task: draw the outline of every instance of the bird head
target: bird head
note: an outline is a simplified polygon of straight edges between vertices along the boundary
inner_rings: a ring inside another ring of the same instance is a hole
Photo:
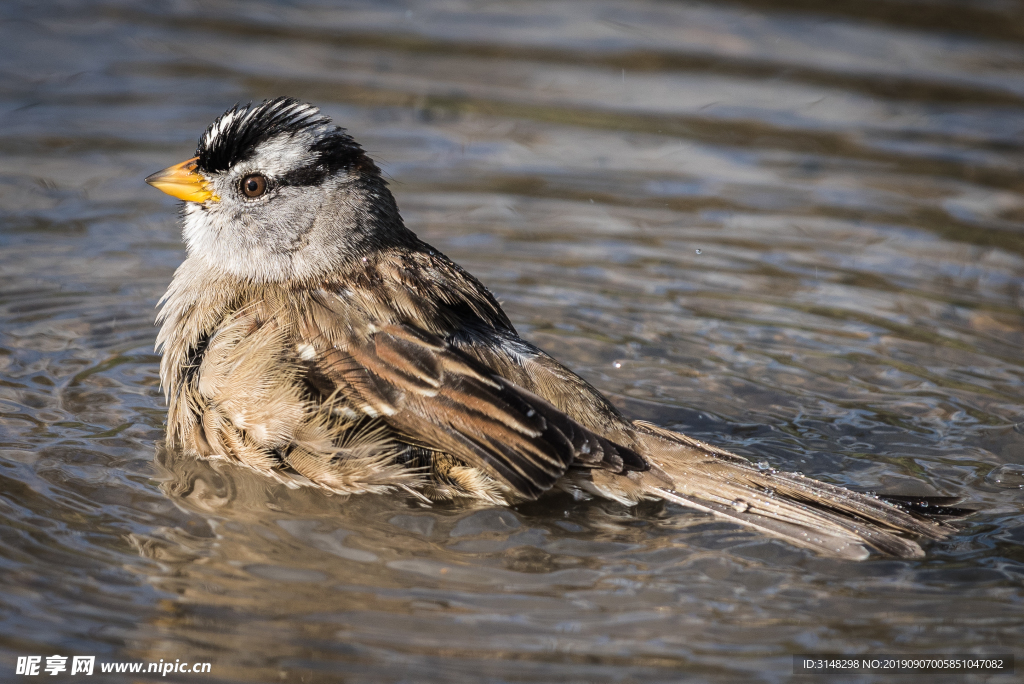
[[[183,201],[184,237],[190,257],[206,260],[211,268],[254,282],[278,282],[314,279],[344,270],[345,264],[405,231],[391,195],[375,165],[353,139],[313,105],[283,97],[244,107],[234,106],[212,123],[200,138],[195,157],[147,177],[147,183]]]

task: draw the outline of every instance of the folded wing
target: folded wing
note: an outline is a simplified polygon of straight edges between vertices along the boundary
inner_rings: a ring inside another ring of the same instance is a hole
[[[309,305],[323,310],[316,315],[301,316],[303,343],[310,345],[314,373],[330,380],[352,410],[381,420],[412,444],[447,453],[509,485],[521,498],[533,499],[552,487],[571,466],[603,469],[615,473],[647,470],[647,463],[631,449],[615,444],[580,425],[544,399],[488,371],[484,366],[437,336],[406,324],[361,325],[350,328],[331,319],[332,295],[324,293]]]

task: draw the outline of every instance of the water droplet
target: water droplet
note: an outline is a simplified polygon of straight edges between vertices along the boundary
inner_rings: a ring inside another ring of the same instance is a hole
[[[1024,489],[1024,465],[1016,464],[1005,464],[989,472],[985,479],[988,483],[998,487],[1007,489],[1018,488]]]
[[[771,469],[770,465],[767,461],[763,460],[755,464],[758,470],[762,472],[767,471]]]
[[[695,252],[698,256],[699,255],[702,253],[702,250],[698,248],[698,249],[695,250]]]
[[[750,507],[748,503],[742,500],[736,500],[731,503],[733,509],[740,513],[747,511]]]
[[[614,362],[614,364],[613,364],[615,368],[621,368],[622,364],[619,362]]]

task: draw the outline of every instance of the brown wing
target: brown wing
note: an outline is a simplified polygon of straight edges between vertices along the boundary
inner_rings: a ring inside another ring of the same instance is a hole
[[[314,351],[311,372],[329,379],[353,410],[384,421],[410,443],[449,453],[503,481],[525,498],[535,498],[548,489],[573,465],[614,471],[645,470],[648,464],[636,453],[591,432],[540,397],[500,377],[441,338],[405,324],[369,325],[346,325],[333,296],[323,292],[310,301],[300,333]]]

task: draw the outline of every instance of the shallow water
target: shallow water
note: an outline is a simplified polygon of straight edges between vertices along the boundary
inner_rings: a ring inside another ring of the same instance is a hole
[[[11,1],[0,6],[0,667],[10,681],[17,655],[96,655],[98,661],[209,661],[208,675],[106,675],[110,681],[309,682],[786,681],[793,653],[1013,653],[1024,640],[1024,358],[1024,4],[868,0],[813,14],[814,2],[522,2],[332,3],[300,2],[36,3]],[[189,157],[204,126],[230,105],[282,94],[313,100],[360,140],[386,171],[409,226],[490,285],[521,332],[607,392],[624,411],[784,468],[865,490],[959,495],[982,510],[920,561],[825,559],[670,505],[622,506],[555,497],[512,509],[419,505],[405,498],[339,497],[284,489],[236,468],[184,459],[160,448],[165,410],[158,384],[153,307],[183,256],[173,201],[141,183],[146,174]]]

